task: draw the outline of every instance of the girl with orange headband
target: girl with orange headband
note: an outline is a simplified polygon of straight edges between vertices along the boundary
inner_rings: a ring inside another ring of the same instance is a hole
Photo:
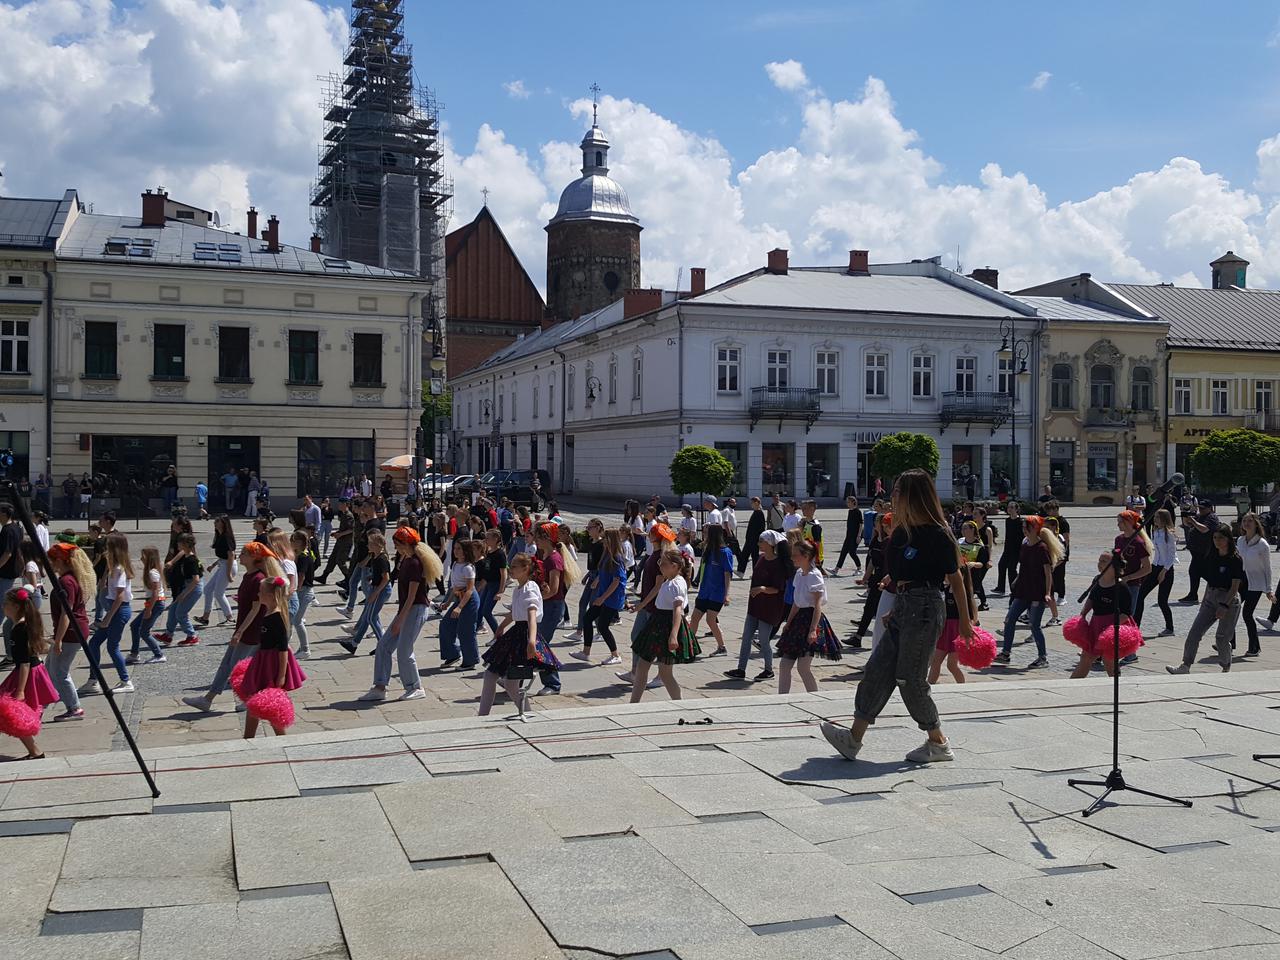
[[[425,697],[416,663],[415,644],[430,611],[428,600],[430,585],[442,576],[443,566],[439,557],[411,527],[399,527],[392,537],[399,560],[396,580],[399,606],[398,612],[378,642],[375,654],[373,687],[360,699],[370,701],[385,700],[391,675],[392,653],[395,651],[399,676],[404,689],[399,700],[415,700]]]
[[[1055,533],[1045,526],[1041,517],[1034,515],[1023,517],[1024,540],[1019,553],[1018,575],[1012,587],[1009,607],[1004,626],[1003,648],[993,662],[1008,665],[1010,661],[1014,634],[1019,618],[1024,612],[1028,613],[1032,636],[1037,648],[1037,656],[1028,667],[1035,669],[1048,667],[1047,649],[1041,623],[1045,608],[1051,599],[1053,568],[1061,559],[1063,550],[1061,542]]]
[[[56,591],[50,596],[53,634],[46,667],[63,705],[64,712],[53,718],[55,722],[82,719],[84,714],[75,685],[71,678],[71,670],[82,645],[71,625],[72,619],[79,625],[79,636],[88,639],[89,624],[85,598],[95,598],[98,584],[87,554],[73,543],[56,543],[49,548],[48,556],[67,602],[61,602]]]

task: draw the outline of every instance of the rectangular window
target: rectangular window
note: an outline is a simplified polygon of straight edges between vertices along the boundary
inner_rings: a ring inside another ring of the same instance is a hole
[[[642,397],[643,367],[643,356],[637,353],[633,358],[632,375],[632,400],[640,400]]]
[[[1089,443],[1087,447],[1088,460],[1087,477],[1088,490],[1118,490],[1117,455],[1117,443]]]
[[[726,458],[733,467],[733,479],[729,487],[725,492],[727,495],[740,496],[745,495],[747,490],[746,479],[747,443],[716,442],[713,447]]]
[[[250,330],[246,327],[219,326],[219,356],[218,379],[234,381],[248,381],[250,377]]]
[[[289,352],[288,369],[288,379],[289,383],[308,384],[319,384],[318,365],[318,332],[307,330],[289,330],[288,335],[288,348]]]
[[[1257,381],[1255,385],[1255,410],[1258,412],[1270,412],[1272,408],[1272,397],[1273,385],[1271,381]]]
[[[838,472],[839,452],[839,445],[834,443],[809,443],[806,448],[806,492],[809,497],[818,498],[833,498],[839,496],[840,489]]]
[[[815,385],[819,390],[820,394],[826,396],[838,396],[838,379],[839,353],[836,351],[818,350],[815,356]]]
[[[353,384],[365,386],[382,386],[382,335],[375,333],[355,333],[353,337]]]
[[[1211,380],[1211,411],[1213,415],[1229,415],[1230,411],[1229,398],[1229,382],[1225,380]]]
[[[511,406],[511,422],[518,422],[518,401],[519,391],[518,382],[513,382],[511,386],[512,403]]]
[[[531,415],[535,420],[539,415],[539,403],[540,383],[536,377],[533,382],[532,393]]]
[[[115,322],[92,321],[85,323],[85,376],[91,378],[108,378],[113,379],[117,377],[117,342]]]
[[[767,355],[767,379],[766,384],[769,389],[785,389],[789,387],[790,351],[784,350],[768,350]]]
[[[566,405],[568,410],[574,409],[575,401],[574,384],[575,378],[575,371],[571,366],[566,375]]]
[[[6,431],[0,430],[0,449],[8,449],[14,454],[14,463],[10,470],[11,475],[17,477],[27,477],[31,476],[30,463],[30,433],[26,431]]]
[[[865,357],[865,394],[869,397],[887,397],[887,375],[888,355],[884,353],[868,353]]]
[[[932,355],[924,354],[915,354],[912,358],[912,398],[930,398],[934,396],[933,385],[933,369],[934,359]]]
[[[29,334],[30,320],[0,320],[0,373],[25,374],[30,372],[29,351],[30,347]]]
[[[612,404],[617,402],[617,394],[618,366],[616,358],[611,358],[608,367],[608,402]]]
[[[767,494],[771,493],[786,496],[794,495],[795,443],[763,443],[761,447],[762,457],[762,491]]]
[[[1014,391],[1013,358],[1001,356],[998,360],[997,367],[997,393],[1010,396]]]
[[[1191,415],[1193,408],[1193,387],[1191,379],[1174,379],[1174,414]]]
[[[185,379],[185,326],[177,324],[156,324],[153,329],[153,376],[157,379]]]
[[[721,393],[738,393],[741,356],[740,348],[732,347],[720,347],[717,351],[717,391]]]
[[[369,438],[308,437],[297,439],[297,496],[309,492],[314,495],[337,496],[347,479],[362,475],[374,477],[374,441]]]
[[[177,436],[135,435],[109,435],[93,434],[91,442],[91,467],[93,476],[102,476],[114,481],[114,488],[121,490],[138,490],[144,499],[161,496],[161,483],[169,467],[176,464]]]
[[[957,392],[969,394],[976,392],[976,357],[957,357],[955,367],[955,388]]]

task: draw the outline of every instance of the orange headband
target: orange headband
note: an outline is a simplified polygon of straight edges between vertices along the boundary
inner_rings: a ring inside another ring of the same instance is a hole
[[[1032,530],[1034,534],[1038,535],[1043,526],[1043,520],[1040,516],[1034,515],[1029,515],[1022,518],[1025,525]]]
[[[77,545],[69,543],[58,542],[51,545],[47,551],[47,555],[64,559],[68,557],[75,551],[79,549]]]
[[[399,527],[393,535],[393,540],[399,543],[415,545],[421,541],[421,538],[417,531],[410,527]]]
[[[1118,518],[1127,520],[1136,530],[1141,527],[1143,519],[1141,515],[1135,511],[1131,510],[1126,510],[1119,513]]]
[[[662,540],[668,542],[674,542],[676,535],[670,526],[664,523],[655,523],[651,529],[654,534]]]
[[[255,540],[245,544],[243,548],[243,552],[256,559],[260,560],[269,558],[278,560],[278,556],[270,549],[259,542]]]
[[[559,525],[551,522],[545,522],[537,528],[538,532],[555,544],[559,542]]]

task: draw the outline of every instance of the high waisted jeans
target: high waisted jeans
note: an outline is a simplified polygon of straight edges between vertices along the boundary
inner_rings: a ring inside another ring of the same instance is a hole
[[[138,656],[141,643],[145,642],[146,646],[154,656],[164,656],[160,646],[152,637],[152,629],[166,608],[166,602],[162,600],[153,604],[149,615],[145,606],[130,625],[132,640],[130,651],[130,656]]]
[[[381,611],[384,605],[391,596],[392,588],[389,582],[379,594],[370,596],[366,601],[359,619],[350,640],[353,645],[358,645],[367,631],[371,629],[379,642],[383,640],[384,633],[380,618]],[[473,621],[472,628],[473,643],[475,630]]]
[[[230,620],[232,613],[226,595],[232,572],[233,560],[218,560],[209,573],[208,583],[204,585],[204,597],[203,618],[207,620],[210,615],[212,606],[216,603],[224,618]]]
[[[56,653],[51,646],[46,659],[46,668],[57,691],[62,705],[66,711],[73,711],[79,708],[80,700],[74,683],[71,678],[71,671],[76,657],[82,648],[82,644],[68,637],[64,637],[60,653]]]
[[[106,642],[109,657],[122,682],[127,682],[129,678],[125,661],[120,649],[120,645],[123,634],[130,621],[131,611],[129,604],[122,604],[113,618],[102,627],[94,632],[88,643],[88,655],[94,663],[100,663],[101,646]]]
[[[931,658],[944,623],[945,609],[941,591],[930,587],[914,587],[897,593],[885,632],[867,660],[864,676],[855,693],[855,718],[873,724],[886,705],[895,687],[900,691],[904,703],[920,729],[930,731],[939,728],[938,712],[930,694],[927,673]]]
[[[555,632],[567,607],[563,599],[550,599],[544,601],[544,612],[542,620],[538,623],[538,638],[551,647]],[[540,669],[540,678],[543,685],[557,692],[561,690],[561,681],[558,670],[548,668]]]
[[[421,685],[416,663],[415,644],[428,615],[429,606],[425,604],[412,604],[411,609],[404,614],[398,633],[385,632],[378,641],[374,663],[374,685],[386,688],[390,680],[392,664],[392,653],[395,653],[399,676],[405,691],[409,692]]]
[[[234,645],[229,643],[226,648],[213,680],[206,694],[207,698],[211,701],[226,689],[230,675],[236,663],[253,655],[258,649],[258,644],[249,644],[241,642]]]
[[[440,631],[441,658],[446,661],[461,657],[463,664],[469,666],[479,663],[479,655],[476,636],[476,629],[480,606],[478,597],[473,589],[467,603],[458,608],[456,604],[450,606],[442,617]],[[452,616],[454,609],[458,609],[458,617]]]
[[[290,607],[291,625],[298,638],[298,647],[299,653],[309,651],[309,639],[305,619],[305,615],[308,609],[315,601],[315,594],[313,588],[302,586],[290,599]]]
[[[1016,626],[1022,613],[1028,612],[1032,637],[1036,644],[1038,657],[1046,657],[1046,642],[1041,627],[1041,621],[1046,606],[1044,602],[1033,602],[1016,597],[1010,599],[1003,632],[1003,653],[1007,654],[1011,653]]]
[[[494,610],[498,601],[498,595],[499,583],[487,583],[480,594],[479,620],[487,624],[496,637],[498,627],[498,623],[494,616]]]
[[[168,611],[167,623],[165,632],[171,636],[175,631],[184,633],[189,637],[197,636],[197,632],[190,618],[191,612],[203,595],[203,586],[202,582],[197,582],[193,588],[183,598],[174,600]]]
[[[738,663],[739,671],[745,671],[751,652],[753,638],[758,642],[766,670],[772,670],[773,651],[771,643],[772,637],[777,627],[764,621],[753,615],[747,613],[741,644]]]

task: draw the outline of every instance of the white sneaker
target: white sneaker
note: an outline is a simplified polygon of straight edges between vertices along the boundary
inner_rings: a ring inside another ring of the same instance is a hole
[[[421,687],[416,687],[410,690],[407,690],[399,696],[398,701],[408,701],[426,698],[425,690]]]
[[[856,760],[857,755],[862,747],[862,743],[853,741],[851,732],[848,728],[826,721],[821,724],[820,729],[825,739],[846,759],[852,761]]]
[[[580,642],[583,638],[583,633],[579,630],[574,630],[566,640],[573,642]]]
[[[590,655],[583,651],[572,651],[569,656],[580,661],[590,662]]]
[[[356,699],[363,702],[382,701],[387,698],[387,690],[379,688],[375,686]]]
[[[97,681],[91,679],[79,688],[77,692],[80,696],[89,695],[101,694],[101,687]]]
[[[619,672],[615,672],[615,676],[624,683],[631,684],[634,679],[632,671],[621,671]]]
[[[1274,624],[1271,620],[1259,617],[1256,620],[1257,625],[1264,630],[1268,631],[1273,630]]]
[[[144,662],[147,664],[167,663],[167,657],[162,654],[153,654]]]
[[[538,696],[556,695],[560,692],[548,686],[543,685],[534,695]]]
[[[186,705],[202,712],[212,712],[212,700],[206,696],[191,696],[182,698],[182,702]]]
[[[955,760],[948,740],[940,744],[927,739],[922,746],[906,754],[906,761],[914,763],[928,763]]]
[[[660,677],[653,677],[646,683],[646,689],[653,690],[662,686],[662,681]]]
[[[309,649],[300,649],[295,655],[295,659],[300,660],[305,660],[310,658],[311,654]]]
[[[622,662],[620,657],[616,654],[615,653],[600,663],[606,666],[619,664]]]
[[[135,692],[134,684],[130,681],[126,680],[119,683],[112,687],[110,691],[114,694],[121,693],[128,693]]]
[[[1175,666],[1166,666],[1166,670],[1169,674],[1178,675],[1190,674],[1190,667],[1186,663]]]

